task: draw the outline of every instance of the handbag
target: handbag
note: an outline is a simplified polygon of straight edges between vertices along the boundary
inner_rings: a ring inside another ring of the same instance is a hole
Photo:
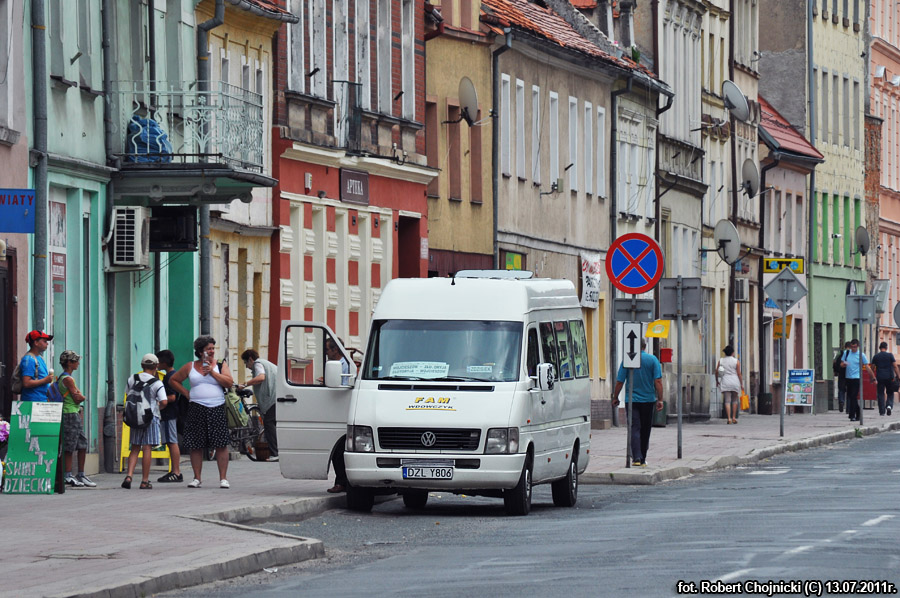
[[[900,391],[900,379],[899,380],[896,376],[888,381],[885,386],[888,392],[893,393]]]
[[[740,404],[741,410],[749,410],[749,397],[746,392],[742,390],[740,397]]]

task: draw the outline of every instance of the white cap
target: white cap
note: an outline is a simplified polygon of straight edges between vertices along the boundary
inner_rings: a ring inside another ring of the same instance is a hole
[[[159,363],[158,359],[155,354],[149,353],[144,355],[141,361],[141,366],[157,366]]]

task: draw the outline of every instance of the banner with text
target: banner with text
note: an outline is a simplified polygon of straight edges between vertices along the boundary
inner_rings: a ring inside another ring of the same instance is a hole
[[[60,430],[62,415],[62,403],[16,401],[12,402],[11,425],[3,486],[3,492],[13,494],[49,494],[54,492],[57,473],[60,442]]]
[[[582,307],[595,308],[599,307],[599,303],[601,284],[601,273],[603,270],[603,266],[600,254],[584,252],[581,253],[582,290],[581,303]]]

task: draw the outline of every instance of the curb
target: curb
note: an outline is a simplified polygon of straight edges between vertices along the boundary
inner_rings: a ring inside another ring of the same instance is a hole
[[[251,527],[244,524],[290,518],[308,518],[334,508],[342,507],[346,502],[343,494],[329,497],[299,499],[272,505],[256,505],[197,516],[183,516],[187,518],[216,525],[223,525],[253,533],[259,533],[294,540],[294,544],[245,554],[241,556],[194,568],[173,570],[151,575],[137,577],[87,592],[72,594],[57,594],[52,598],[139,598],[158,593],[185,588],[258,572],[264,568],[284,566],[325,556],[324,544],[319,540]]]
[[[608,472],[585,472],[579,476],[579,482],[592,485],[609,484],[638,485],[651,485],[688,476],[737,466],[753,464],[776,455],[825,445],[900,429],[900,421],[886,425],[870,426],[835,432],[753,450],[746,456],[727,455],[711,459],[707,464],[695,466],[672,465],[652,472],[631,472],[624,468],[620,470]]]

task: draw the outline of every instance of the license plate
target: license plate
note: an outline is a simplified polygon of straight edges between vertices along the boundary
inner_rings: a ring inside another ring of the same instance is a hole
[[[453,477],[453,467],[403,467],[402,471],[404,479],[442,479],[451,480]]]

